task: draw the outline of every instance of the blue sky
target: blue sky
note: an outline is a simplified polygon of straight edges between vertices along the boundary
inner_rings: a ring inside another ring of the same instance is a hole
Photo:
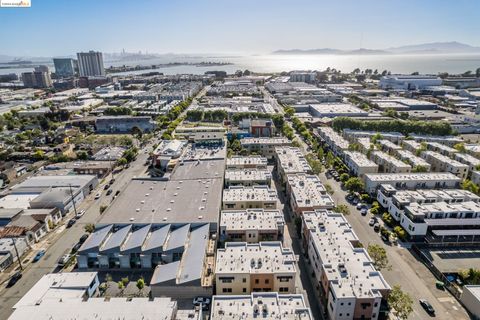
[[[280,0],[169,0],[67,0],[32,0],[32,7],[19,9],[0,8],[0,54],[27,56],[53,56],[68,55],[91,49],[107,52],[134,51],[165,53],[267,53],[277,49],[300,48],[304,49],[329,47],[342,49],[369,48],[383,48],[411,44],[442,41],[457,41],[480,46],[480,1],[472,0],[396,0],[292,0],[288,1]]]

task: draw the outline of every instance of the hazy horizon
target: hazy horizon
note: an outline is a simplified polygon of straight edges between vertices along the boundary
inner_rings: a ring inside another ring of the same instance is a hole
[[[480,2],[463,0],[452,2],[444,0],[437,0],[390,2],[379,0],[344,0],[333,3],[326,1],[301,0],[296,2],[267,0],[261,1],[248,0],[239,2],[213,0],[199,1],[96,1],[90,0],[76,1],[32,0],[32,8],[0,8],[0,38],[2,42],[0,54],[12,56],[36,56],[41,57],[68,56],[80,51],[95,50],[112,53],[121,51],[166,54],[209,54],[238,55],[267,54],[279,49],[300,49],[333,48],[347,50],[362,48],[378,49],[423,43],[456,41],[474,46],[480,46],[480,22],[476,16],[480,9]]]

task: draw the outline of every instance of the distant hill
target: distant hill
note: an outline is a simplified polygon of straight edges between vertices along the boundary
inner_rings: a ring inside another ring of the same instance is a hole
[[[457,42],[453,41],[454,42],[440,42],[421,44],[396,47],[386,49],[387,51],[395,53],[475,53],[480,52],[480,47],[475,47],[470,45]]]
[[[362,48],[354,50],[343,50],[330,48],[310,49],[293,49],[287,50],[283,49],[274,51],[273,54],[284,54],[293,55],[297,54],[302,55],[306,55],[310,54],[315,55],[327,54],[334,55],[371,55],[394,54],[434,54],[457,53],[480,53],[480,47],[476,47],[466,44],[453,41],[454,42],[440,42],[410,45],[389,48],[387,49],[368,49]]]

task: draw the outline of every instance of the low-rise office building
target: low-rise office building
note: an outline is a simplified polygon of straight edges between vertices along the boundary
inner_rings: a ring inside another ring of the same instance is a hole
[[[276,192],[267,186],[254,186],[250,187],[240,186],[231,186],[227,189],[224,189],[223,194],[223,210],[235,210],[255,208],[272,209],[276,209],[278,204],[278,198]]]
[[[283,214],[280,210],[276,209],[264,210],[266,209],[248,209],[244,210],[224,210],[221,212],[220,225],[220,240],[228,242],[238,241],[251,243],[255,243],[265,241],[282,241],[284,232],[285,222]]]
[[[365,174],[370,173],[378,173],[378,165],[372,161],[367,158],[363,153],[351,151],[344,151],[345,158],[345,162],[351,173],[361,178],[363,178]]]
[[[432,172],[428,173],[410,173],[388,174],[376,173],[378,174],[365,174],[365,191],[372,195],[376,194],[378,188],[383,184],[389,184],[398,189],[436,189],[459,188],[462,180],[458,177],[451,173]]]
[[[282,242],[272,241],[270,242],[251,243],[239,242],[229,242],[225,243],[225,248],[217,250],[217,255],[215,267],[215,277],[216,293],[224,295],[232,295],[249,294],[253,292],[265,292],[296,293],[296,277],[295,256],[291,249],[282,247]]]
[[[379,168],[379,172],[390,173],[407,173],[411,172],[412,167],[409,165],[388,154],[381,151],[373,151],[370,156],[371,160],[378,164]]]
[[[275,148],[279,146],[287,146],[291,145],[291,141],[286,138],[244,138],[240,140],[241,146],[247,150],[251,153],[255,153],[259,154],[264,157],[272,159],[275,155]]]
[[[463,179],[467,178],[469,166],[459,162],[441,154],[436,152],[430,151],[425,151],[421,153],[422,158],[431,164],[431,170],[435,172],[448,172],[454,174],[460,178]]]
[[[247,186],[261,185],[265,185],[270,186],[272,178],[271,172],[267,170],[251,169],[238,169],[234,170],[225,170],[225,187],[240,185]]]
[[[234,156],[230,158],[227,158],[226,163],[226,169],[260,169],[267,170],[267,158],[260,156]]]
[[[182,139],[194,143],[201,145],[216,144],[223,144],[225,133],[225,128],[222,126],[210,126],[212,127],[203,126],[193,127],[179,126],[174,130],[174,135],[175,139]]]
[[[332,209],[334,206],[334,202],[319,179],[317,175],[297,174],[292,174],[287,176],[287,195],[290,195],[288,199],[293,213],[299,217],[304,211],[309,211],[317,209]]]
[[[280,294],[276,292],[254,292],[249,295],[217,295],[213,296],[211,306],[210,319],[215,320],[229,320],[252,319],[262,317],[266,319],[290,320],[294,319],[303,320],[314,320],[312,314],[302,294]]]
[[[164,169],[175,166],[176,159],[180,158],[185,149],[187,145],[187,141],[177,140],[162,140],[158,146],[154,151],[152,155],[152,164],[157,167]]]
[[[324,210],[317,210],[309,212],[304,212],[302,219],[302,235],[304,248],[307,253],[312,265],[315,281],[320,288],[320,298],[329,319],[378,319],[380,315],[380,307],[382,300],[386,299],[391,288],[380,273],[375,267],[365,248],[361,247],[359,240],[348,222],[342,214]]]
[[[275,147],[275,154],[278,173],[282,181],[285,182],[288,174],[305,173],[313,173],[311,168],[300,149],[296,147]]]

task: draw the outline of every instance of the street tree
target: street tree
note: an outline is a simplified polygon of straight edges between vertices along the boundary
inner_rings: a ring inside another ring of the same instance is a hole
[[[364,184],[362,180],[360,178],[356,177],[350,177],[345,183],[345,188],[351,192],[359,192],[363,190],[364,188]]]
[[[370,256],[372,259],[375,266],[378,270],[385,269],[391,269],[386,251],[383,247],[377,244],[369,244],[367,251]]]
[[[402,290],[400,285],[394,285],[392,289],[389,294],[387,301],[390,308],[394,310],[397,317],[403,320],[407,320],[410,316],[413,311],[413,300],[410,295]]]

